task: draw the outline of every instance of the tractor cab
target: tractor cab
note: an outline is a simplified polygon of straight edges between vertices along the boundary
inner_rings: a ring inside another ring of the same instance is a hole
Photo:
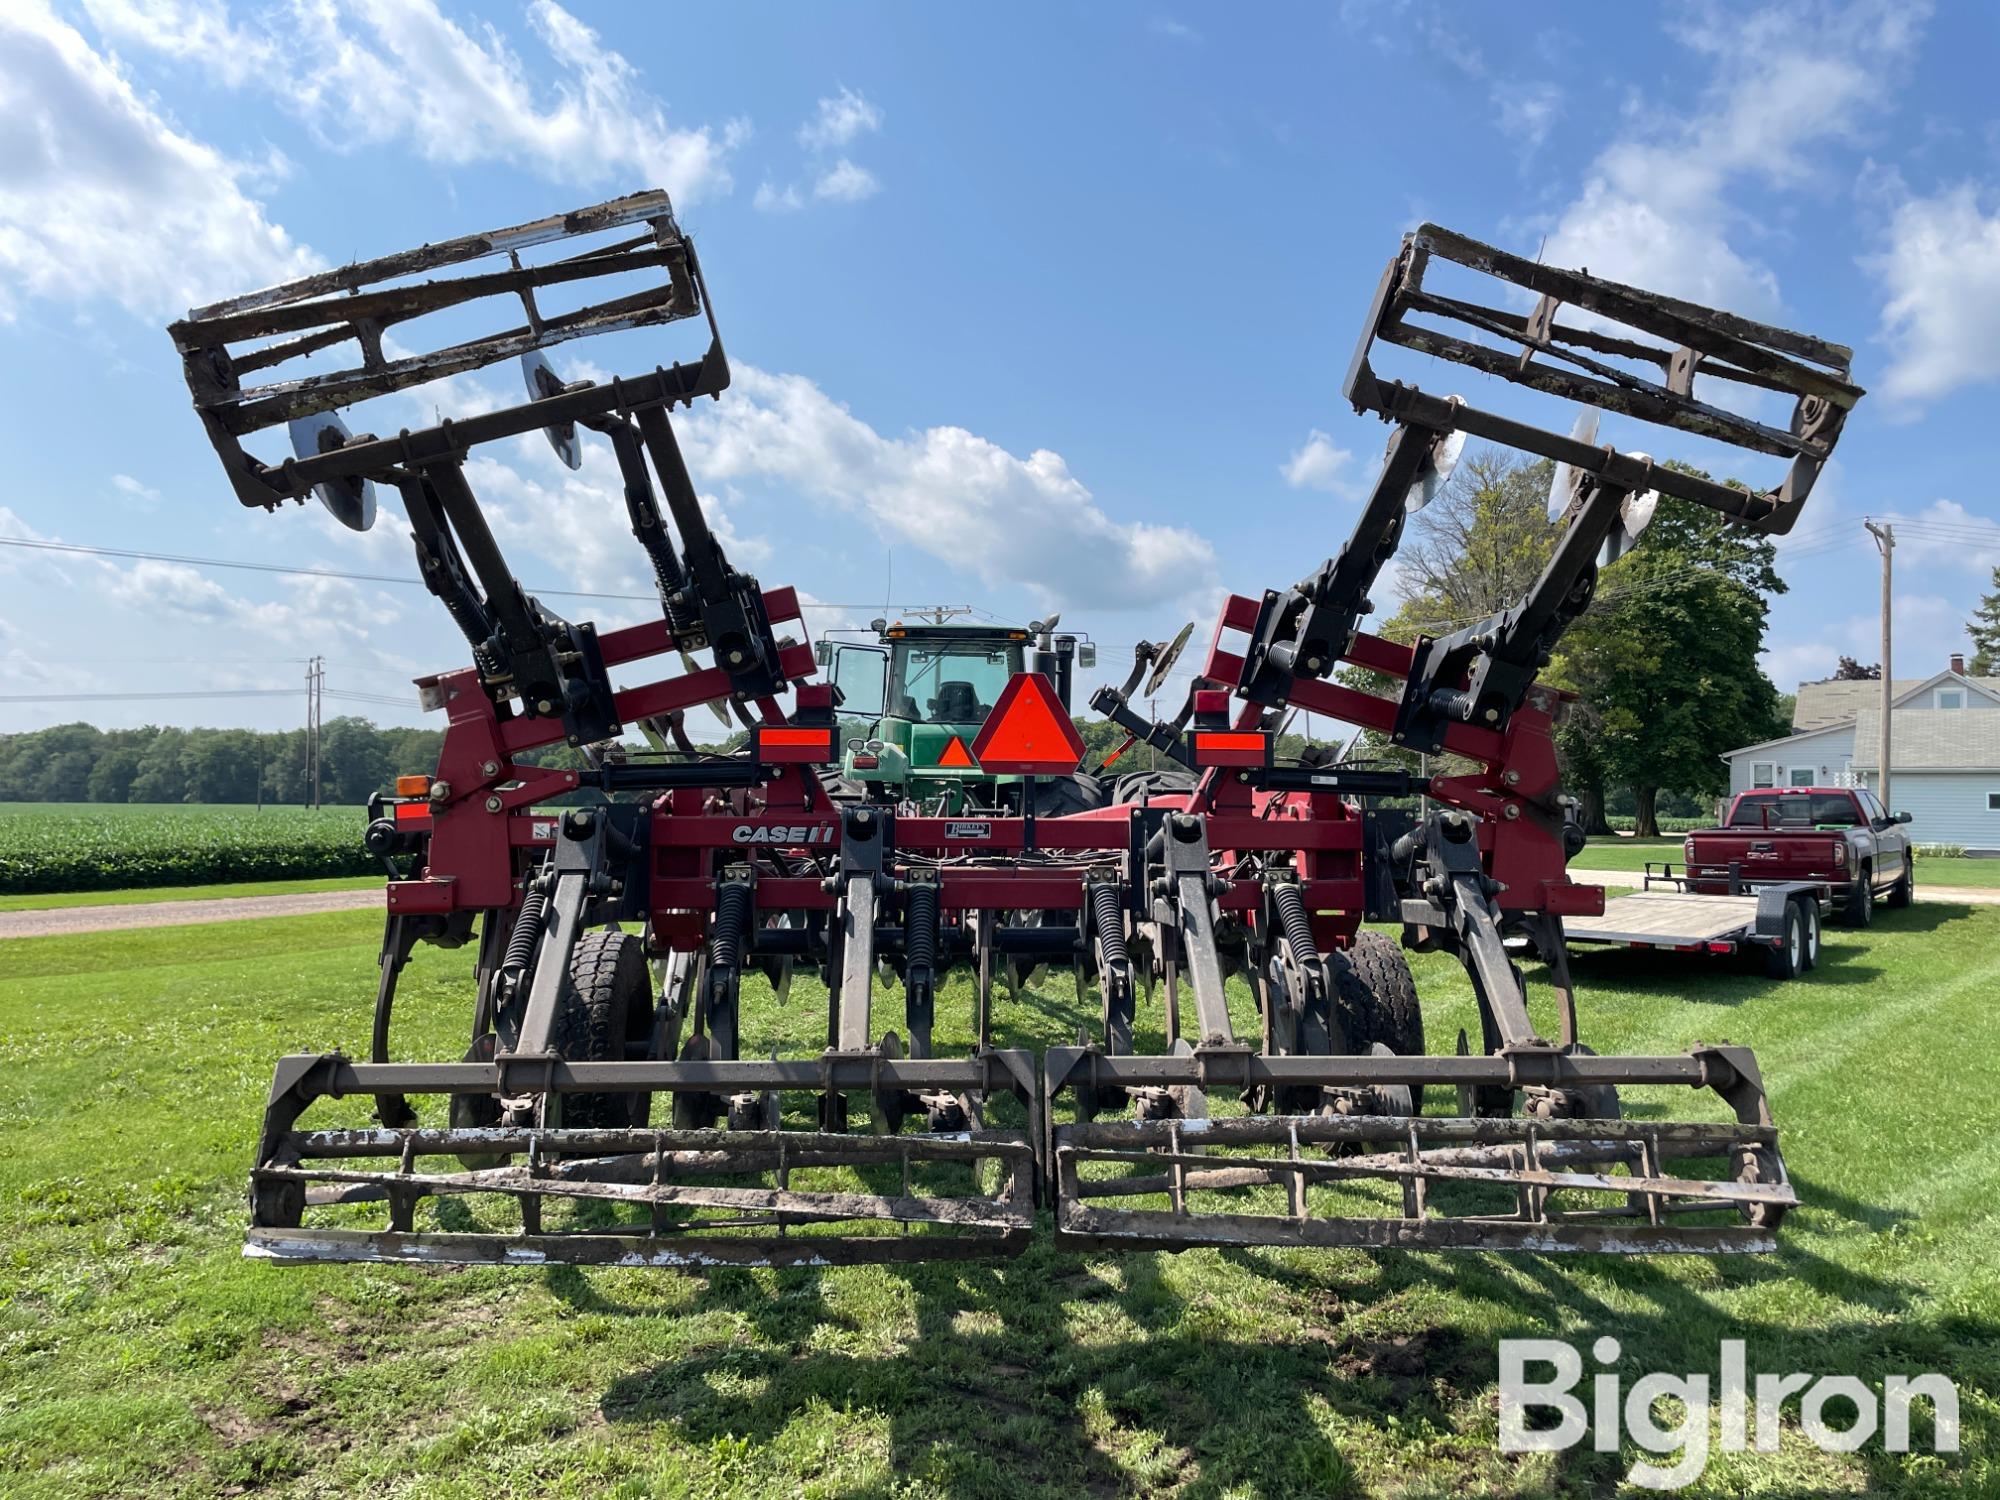
[[[943,814],[1003,808],[1016,779],[983,773],[972,753],[973,741],[1011,679],[1024,670],[1046,674],[1067,710],[1074,666],[1094,666],[1094,647],[1072,635],[1055,635],[1055,618],[1025,629],[963,624],[872,623],[873,641],[819,641],[818,658],[840,692],[840,713],[846,740],[841,771],[871,801],[916,802]]]

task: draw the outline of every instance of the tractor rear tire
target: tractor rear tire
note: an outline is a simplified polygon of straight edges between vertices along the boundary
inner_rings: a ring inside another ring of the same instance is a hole
[[[1101,783],[1095,777],[1079,772],[1066,777],[1038,779],[1035,784],[1033,812],[1037,818],[1060,817],[1093,810],[1106,806],[1106,795]]]
[[[1112,782],[1111,805],[1126,806],[1167,796],[1187,795],[1194,790],[1197,778],[1192,772],[1175,769],[1127,772]]]
[[[639,935],[604,931],[585,934],[577,942],[561,994],[552,1039],[556,1052],[567,1062],[625,1061],[633,1044],[643,1047],[650,1040],[653,1022],[651,974]],[[561,1121],[563,1128],[635,1128],[648,1123],[651,1095],[641,1092],[563,1094],[561,1098]]]
[[[1362,931],[1345,953],[1334,955],[1331,965],[1335,976],[1335,1005],[1350,1048],[1364,1056],[1377,1042],[1399,1056],[1422,1056],[1426,1050],[1422,1016],[1414,981],[1405,954],[1393,940],[1380,932]],[[1423,1089],[1411,1086],[1414,1113],[1423,1113]]]
[[[1874,908],[1873,871],[1871,866],[1863,864],[1858,870],[1843,910],[1843,916],[1847,925],[1857,928],[1866,928],[1871,924]]]

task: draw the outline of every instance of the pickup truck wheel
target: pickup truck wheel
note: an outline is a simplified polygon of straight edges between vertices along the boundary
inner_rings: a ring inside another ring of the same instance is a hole
[[[1885,905],[1893,909],[1907,908],[1912,904],[1914,893],[1914,878],[1913,859],[1906,853],[1900,876],[1885,898]]]
[[[1777,980],[1791,980],[1805,969],[1806,923],[1797,901],[1790,901],[1786,906],[1781,937],[1777,944],[1765,949],[1766,972],[1770,978]]]
[[[1864,929],[1871,924],[1874,906],[1873,875],[1871,866],[1864,864],[1858,870],[1846,901],[1843,914],[1847,925]]]
[[[1819,961],[1822,937],[1822,926],[1819,902],[1811,896],[1799,897],[1796,904],[1804,924],[1804,969],[1808,971],[1815,969]]]

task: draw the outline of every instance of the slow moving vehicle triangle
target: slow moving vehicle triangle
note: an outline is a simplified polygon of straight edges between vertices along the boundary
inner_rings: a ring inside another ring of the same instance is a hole
[[[982,770],[995,774],[1040,775],[1066,775],[1075,770],[1086,749],[1046,675],[1023,671],[1012,677],[975,738],[970,751]]]
[[[960,736],[952,735],[940,755],[936,764],[940,767],[976,768],[978,764]]]

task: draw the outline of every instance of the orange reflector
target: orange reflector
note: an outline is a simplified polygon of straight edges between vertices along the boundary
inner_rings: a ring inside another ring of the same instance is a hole
[[[971,752],[981,769],[992,774],[1039,775],[1068,775],[1084,756],[1085,746],[1046,676],[1039,673],[1021,672],[1012,676],[972,744]]]
[[[1216,731],[1194,730],[1190,737],[1190,747],[1194,763],[1199,766],[1265,767],[1271,763],[1271,736],[1260,731]]]
[[[400,775],[395,780],[395,795],[402,797],[428,797],[432,783],[431,777],[424,775]]]
[[[763,725],[753,729],[754,756],[759,762],[776,764],[829,762],[837,758],[837,730],[833,727],[807,727]]]
[[[939,767],[952,767],[976,769],[978,764],[960,736],[952,735],[940,755],[936,763]]]

